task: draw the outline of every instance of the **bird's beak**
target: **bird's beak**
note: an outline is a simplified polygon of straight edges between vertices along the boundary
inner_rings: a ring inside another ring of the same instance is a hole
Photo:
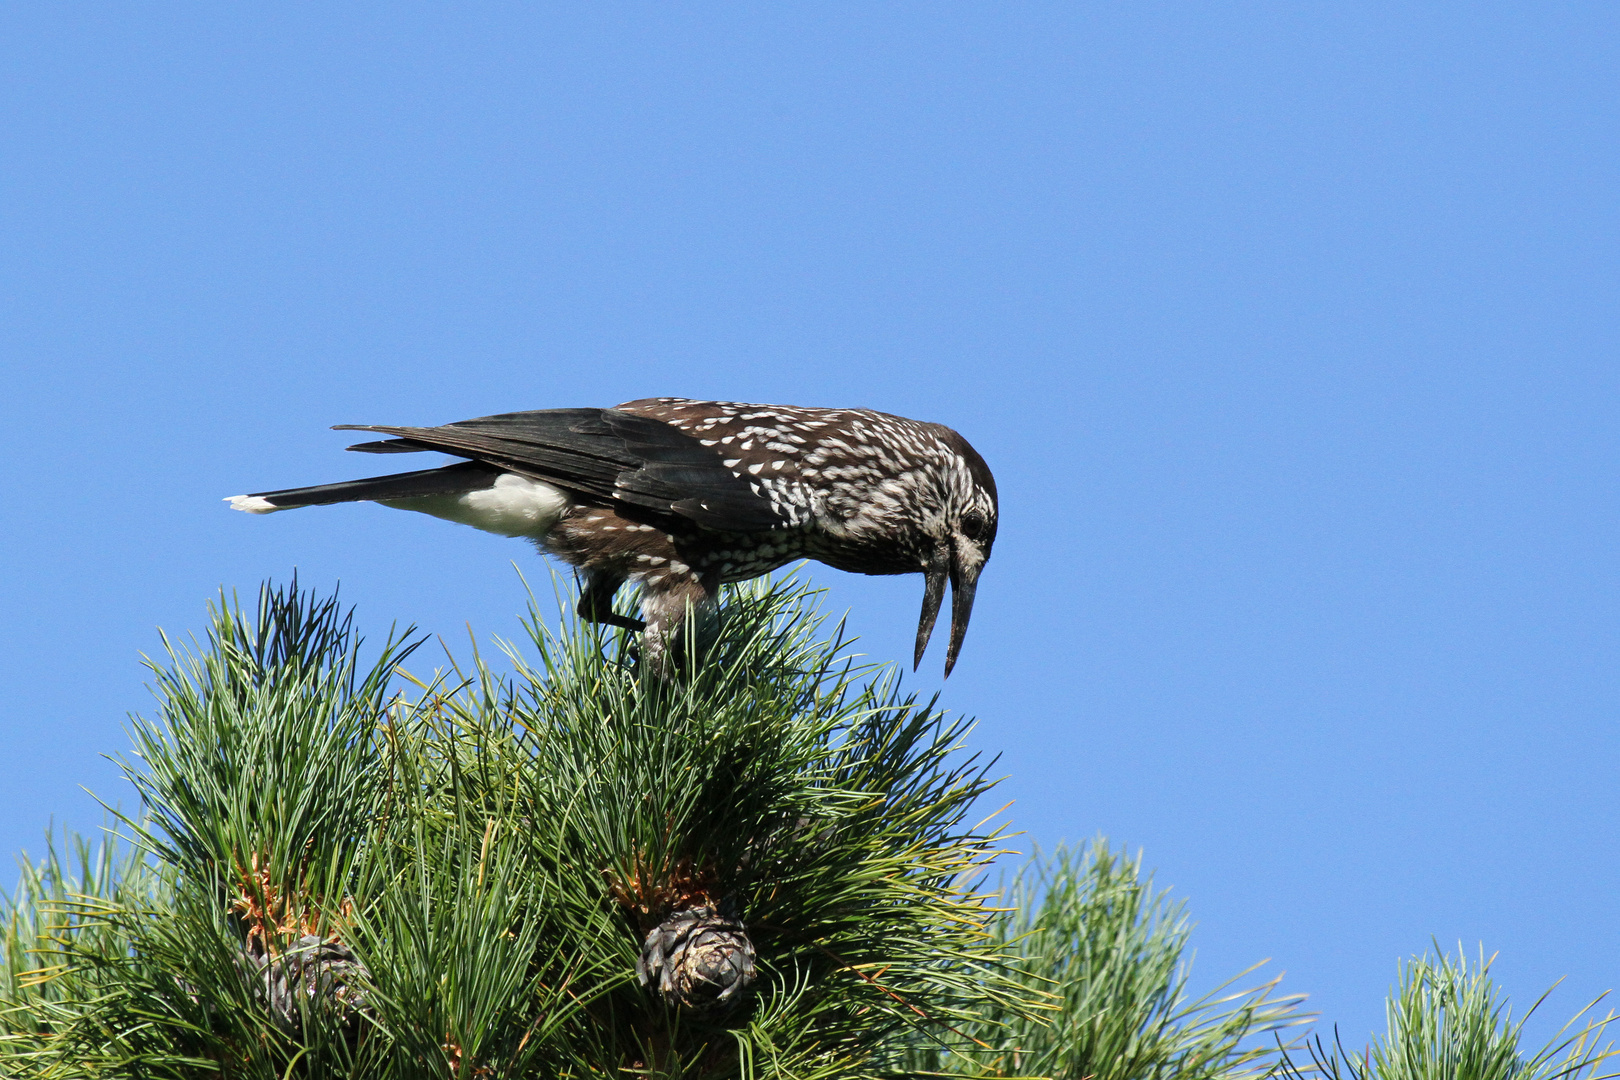
[[[983,564],[966,565],[954,556],[948,545],[942,545],[926,569],[925,591],[915,646],[914,669],[919,665],[931,637],[943,599],[947,580],[951,583],[952,599],[952,626],[944,674],[948,678],[955,664],[967,629],[975,598],[977,582]]]
[[[952,559],[950,577],[952,588],[952,627],[944,674],[948,678],[956,662],[968,625],[974,603],[978,579],[983,563],[965,567],[960,560]]]
[[[931,637],[943,599],[947,579],[951,572],[951,560],[949,547],[942,545],[926,568],[925,590],[916,639],[914,658],[914,671],[918,667]]]

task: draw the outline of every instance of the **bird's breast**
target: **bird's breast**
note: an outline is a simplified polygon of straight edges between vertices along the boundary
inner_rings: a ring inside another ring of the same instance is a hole
[[[841,538],[825,533],[810,536],[805,546],[804,555],[843,571],[871,575],[888,575],[918,572],[923,569],[924,560],[921,554],[896,538],[882,540],[859,538]]]
[[[717,533],[705,531],[687,538],[683,546],[696,554],[696,565],[704,572],[713,572],[724,582],[742,581],[767,573],[795,560],[810,556],[807,533],[801,529],[781,529],[752,533]]]

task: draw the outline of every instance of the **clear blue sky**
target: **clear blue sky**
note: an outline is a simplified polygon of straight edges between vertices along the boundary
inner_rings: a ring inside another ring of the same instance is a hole
[[[1134,847],[1191,903],[1205,977],[1269,956],[1352,1041],[1377,1025],[1397,957],[1441,943],[1484,941],[1521,1006],[1562,975],[1552,1014],[1614,985],[1620,956],[1616,578],[1618,5],[1594,3],[420,5],[9,5],[0,15],[0,413],[7,478],[0,542],[0,849],[36,848],[47,821],[98,822],[81,786],[128,801],[104,754],[125,750],[124,714],[148,706],[138,654],[199,625],[211,593],[289,574],[342,590],[375,634],[397,619],[448,636],[514,634],[522,597],[511,560],[545,578],[522,544],[371,506],[254,517],[226,511],[221,496],[366,473],[333,422],[434,423],[518,408],[594,405],[657,394],[877,408],[957,426],[993,464],[1002,491],[1002,530],[947,705],[982,718],[974,746],[1000,758],[1013,823],[1043,845],[1102,832]],[[922,582],[816,572],[877,657],[907,656]],[[938,685],[939,643],[918,685]]]

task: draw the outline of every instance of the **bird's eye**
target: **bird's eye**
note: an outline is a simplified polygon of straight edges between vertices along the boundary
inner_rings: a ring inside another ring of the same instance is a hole
[[[983,512],[975,508],[967,511],[963,514],[959,526],[963,534],[970,539],[977,541],[982,541],[987,531],[988,521]]]

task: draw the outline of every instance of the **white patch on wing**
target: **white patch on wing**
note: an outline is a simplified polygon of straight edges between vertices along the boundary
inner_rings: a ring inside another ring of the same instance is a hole
[[[460,523],[503,536],[539,538],[545,536],[573,504],[567,495],[552,485],[511,473],[498,475],[492,487],[456,494],[427,496],[377,501],[388,507],[418,512]]]
[[[265,514],[289,508],[276,506],[261,496],[237,495],[225,498],[231,509],[256,514]]]

